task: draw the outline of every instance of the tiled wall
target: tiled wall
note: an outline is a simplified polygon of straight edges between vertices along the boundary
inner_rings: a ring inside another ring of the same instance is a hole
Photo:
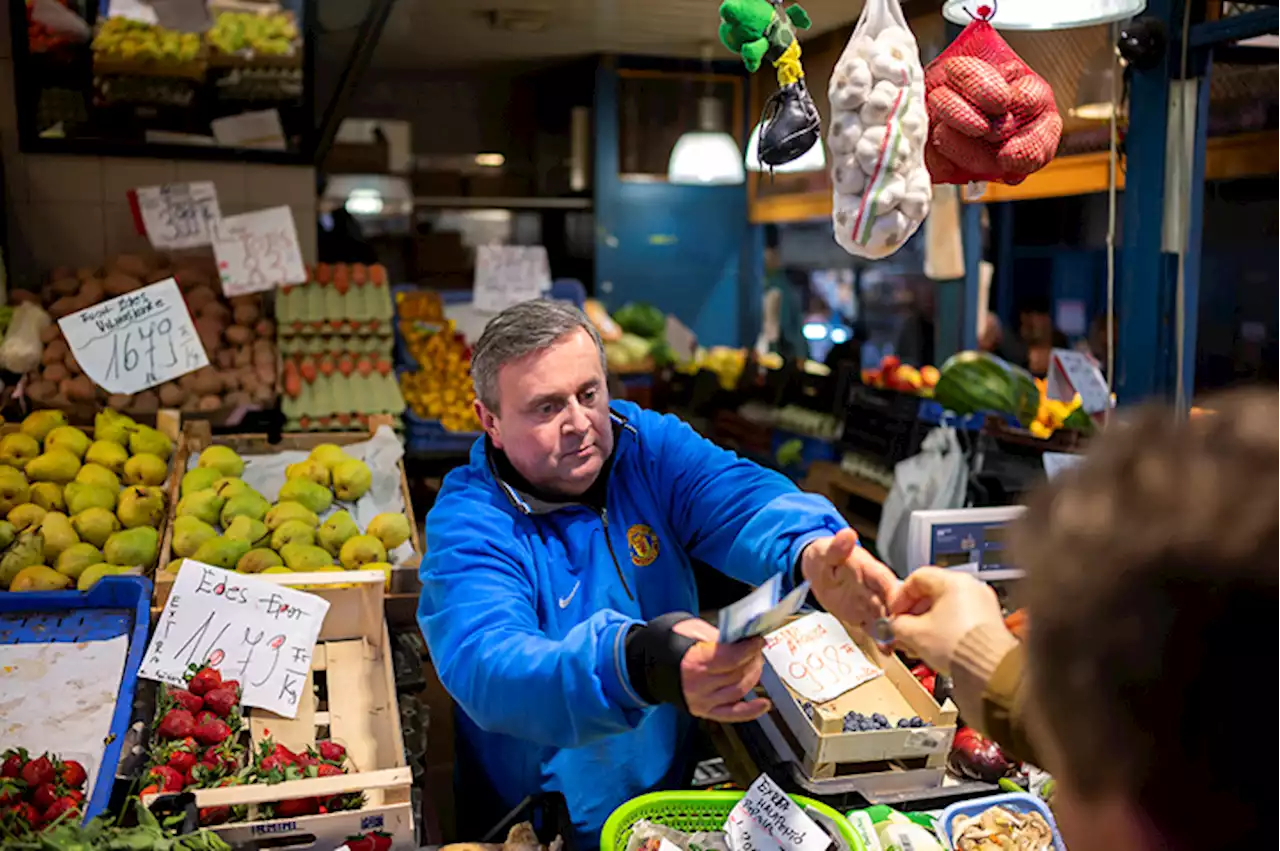
[[[287,205],[292,208],[305,262],[314,262],[316,253],[316,185],[312,167],[108,157],[23,154],[19,152],[7,8],[0,12],[0,152],[3,156],[9,272],[15,282],[36,281],[54,265],[96,265],[112,254],[146,248],[145,238],[136,235],[125,194],[131,188],[176,181],[209,180],[215,183],[222,212],[228,215],[269,206]]]

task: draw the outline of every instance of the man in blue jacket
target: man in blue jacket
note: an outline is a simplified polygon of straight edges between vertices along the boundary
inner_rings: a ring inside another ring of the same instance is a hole
[[[898,580],[857,545],[855,536],[828,500],[799,492],[786,478],[712,445],[680,420],[608,398],[603,347],[594,328],[579,310],[546,300],[514,305],[491,320],[473,351],[472,370],[485,437],[474,445],[469,464],[449,473],[427,520],[419,620],[441,681],[457,703],[461,741],[507,808],[542,790],[564,793],[580,842],[591,843],[614,808],[636,795],[680,781],[682,740],[693,716],[728,722],[753,720],[770,709],[767,699],[742,700],[757,684],[763,663],[761,639],[720,646],[715,628],[693,616],[698,607],[691,557],[755,586],[781,573],[788,588],[803,574],[828,603],[867,622],[882,614]]]

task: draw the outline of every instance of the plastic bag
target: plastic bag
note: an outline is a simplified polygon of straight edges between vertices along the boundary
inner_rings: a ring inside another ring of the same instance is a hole
[[[850,254],[875,259],[891,255],[905,243],[927,216],[932,195],[930,176],[923,160],[928,130],[924,77],[917,44],[897,0],[867,0],[855,30],[832,73],[828,91],[831,119],[828,141],[832,156],[833,226],[836,241]]]
[[[910,515],[913,511],[960,508],[964,506],[968,477],[968,465],[953,428],[939,427],[929,432],[922,442],[920,453],[901,461],[895,466],[893,484],[883,506],[877,544],[880,553],[897,575],[904,578],[912,570],[921,566],[907,563]]]
[[[1055,157],[1063,126],[1051,87],[1015,53],[988,22],[993,8],[984,5],[977,8],[978,15],[928,67],[925,74],[930,132],[925,158],[934,183],[964,184],[977,181],[993,181],[1015,186]]]

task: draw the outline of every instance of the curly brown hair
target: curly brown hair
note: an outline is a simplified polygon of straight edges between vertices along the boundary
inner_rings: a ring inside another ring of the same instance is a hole
[[[1171,849],[1244,848],[1248,840],[1274,834],[1272,819],[1277,792],[1270,713],[1277,663],[1271,630],[1276,629],[1280,502],[1280,409],[1275,392],[1249,391],[1221,397],[1212,416],[1176,421],[1167,410],[1147,409],[1110,431],[1091,448],[1088,459],[1032,498],[1025,516],[1010,534],[1015,561],[1028,571],[1021,590],[1029,612],[1030,700],[1054,739],[1064,764],[1056,767],[1084,796],[1119,793],[1140,808]]]

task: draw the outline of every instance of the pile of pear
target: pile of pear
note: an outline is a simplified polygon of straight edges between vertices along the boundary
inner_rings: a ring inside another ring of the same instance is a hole
[[[244,573],[337,572],[345,570],[382,570],[390,580],[392,567],[387,554],[410,538],[410,523],[402,511],[375,515],[363,532],[341,503],[354,503],[372,487],[372,470],[361,460],[349,455],[335,443],[316,446],[304,460],[288,466],[275,505],[242,479],[246,462],[231,447],[215,444],[200,452],[196,466],[183,475],[174,519],[169,570],[176,573],[185,559]]]
[[[167,514],[166,483],[174,443],[163,433],[110,409],[97,413],[92,435],[68,423],[63,411],[38,410],[25,417],[18,430],[0,437],[0,518],[0,588],[11,591],[87,590],[105,575],[143,572],[155,564],[159,548],[159,530]]]

